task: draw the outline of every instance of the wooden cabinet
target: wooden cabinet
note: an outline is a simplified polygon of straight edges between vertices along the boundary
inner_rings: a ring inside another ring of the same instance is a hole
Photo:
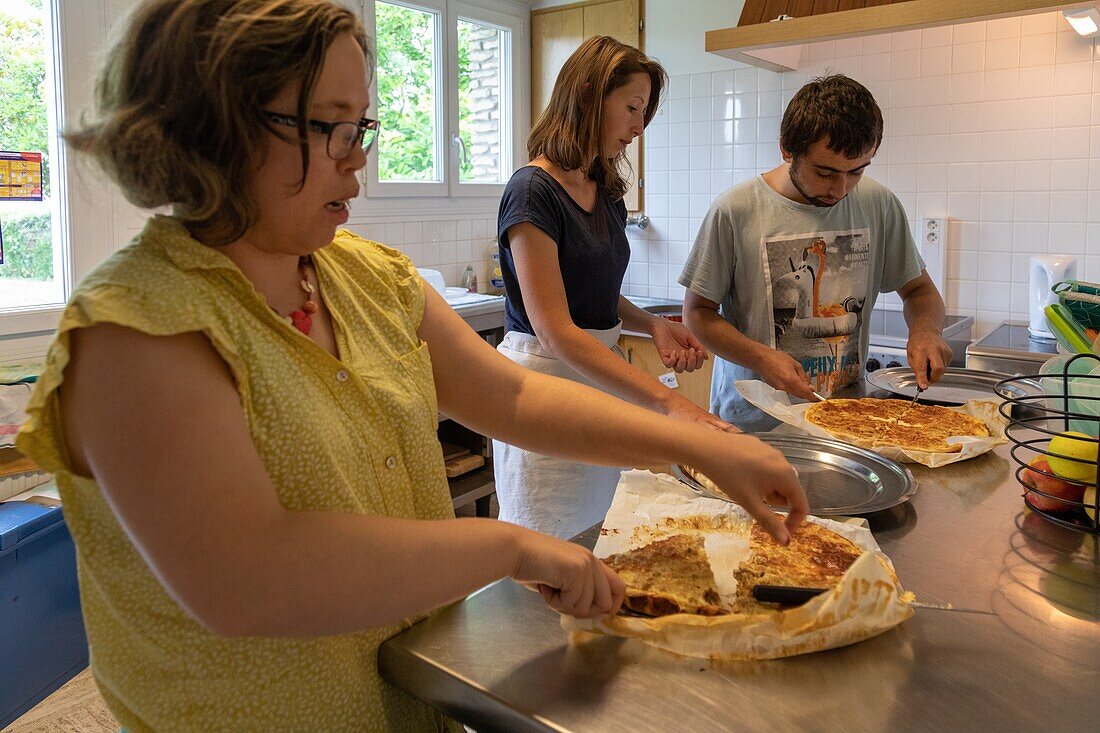
[[[893,4],[900,2],[905,2],[909,0],[746,0],[738,24],[740,26],[769,22],[782,15],[798,18],[827,13]]]
[[[444,418],[439,424],[437,434],[444,447],[445,458],[449,450],[458,447],[469,451],[469,455],[453,459],[454,464],[475,456],[481,459],[480,464],[472,470],[453,477],[448,469],[448,484],[452,499],[452,505],[456,510],[470,503],[474,503],[476,516],[481,517],[490,517],[490,497],[495,491],[495,482],[493,470],[492,439],[474,432],[459,423]],[[450,468],[452,461],[447,461],[446,465]]]
[[[913,30],[1069,9],[1087,3],[1072,3],[1065,0],[918,0],[746,0],[737,26],[706,31],[705,51],[777,72],[788,71],[799,67],[801,45],[885,33]],[[788,21],[770,22],[780,15],[792,16]]]
[[[657,377],[673,371],[664,366],[651,338],[643,336],[624,335],[620,337],[619,345],[628,362],[645,372]],[[691,401],[708,411],[713,361],[713,355],[704,362],[703,368],[693,372],[676,374],[677,390]]]
[[[559,71],[566,60],[586,38],[596,35],[606,35],[637,48],[644,48],[643,11],[642,0],[593,0],[584,2],[532,11],[531,22],[531,117],[533,125],[546,106]],[[624,198],[628,211],[639,211],[643,209],[642,190],[644,186],[642,150],[640,137],[628,147],[626,153],[635,181]]]
[[[493,469],[492,444],[491,439],[439,414],[437,436],[443,446],[444,455],[453,507],[457,510],[474,502],[476,517],[489,517],[491,496],[495,493],[495,479]],[[481,337],[492,346],[499,344],[504,335],[504,306],[501,302],[500,310],[473,315],[466,314],[460,305],[460,312],[468,325],[476,330]],[[471,460],[474,456],[481,457],[481,461]],[[454,454],[452,460],[447,460],[448,454]],[[471,465],[473,470],[464,470]]]

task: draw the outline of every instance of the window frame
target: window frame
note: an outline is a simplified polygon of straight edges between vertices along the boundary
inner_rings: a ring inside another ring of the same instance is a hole
[[[448,92],[447,81],[451,48],[446,0],[381,0],[389,4],[433,14],[435,18],[435,36],[437,40],[433,74],[436,93],[434,100],[436,163],[441,179],[434,181],[383,181],[379,179],[379,160],[384,144],[380,137],[378,144],[369,156],[364,171],[366,178],[364,188],[368,196],[387,198],[446,196],[448,192],[448,177],[449,168],[446,124],[443,118],[446,113]],[[375,49],[375,72],[371,78],[370,93],[371,105],[367,116],[381,119],[378,108],[377,41],[376,1],[365,3],[363,20]]]
[[[443,168],[443,181],[430,183],[379,181],[377,151],[373,152],[361,176],[362,194],[352,214],[361,212],[366,215],[410,213],[422,206],[416,199],[431,198],[441,213],[452,214],[468,210],[472,204],[481,208],[501,197],[511,172],[527,162],[521,155],[525,147],[517,142],[525,139],[529,123],[529,89],[520,82],[528,57],[529,14],[525,15],[520,5],[506,0],[484,2],[453,0],[383,0],[392,4],[439,13],[443,31],[438,38],[442,49],[442,94],[437,95],[436,106],[442,108],[436,135],[442,138],[441,161]],[[457,54],[458,24],[461,20],[492,26],[507,32],[507,59],[502,68],[503,88],[501,93],[502,129],[509,131],[501,145],[501,163],[504,180],[498,183],[460,182],[459,151],[452,138],[459,132],[458,59]],[[376,37],[375,0],[363,0],[363,21],[373,44]],[[371,82],[369,116],[379,117],[376,73]],[[505,111],[509,119],[505,128]]]
[[[454,2],[454,20],[447,26],[451,35],[451,46],[455,51],[454,73],[449,77],[448,98],[452,103],[449,111],[450,169],[453,173],[448,179],[451,197],[501,197],[514,162],[517,135],[514,121],[515,113],[514,94],[519,73],[515,51],[515,39],[514,16],[490,10],[464,2]],[[509,133],[502,136],[500,151],[500,163],[503,180],[498,182],[462,182],[460,176],[460,148],[453,142],[460,133],[460,120],[459,79],[457,59],[458,39],[458,24],[461,20],[495,28],[505,33],[502,48],[500,108],[500,129]]]
[[[80,110],[92,108],[95,68],[86,61],[99,55],[107,41],[108,11],[125,5],[123,0],[112,0],[102,3],[68,3],[61,0],[46,0],[48,32],[52,37],[53,58],[47,72],[56,113],[50,117],[48,148],[50,152],[53,202],[51,220],[56,239],[54,259],[57,276],[61,278],[63,302],[0,310],[0,363],[39,357],[44,351],[43,345],[56,329],[61,314],[76,284],[113,251],[110,246],[113,233],[112,213],[118,213],[120,198],[95,170],[76,169],[58,130],[80,122]],[[80,246],[76,246],[74,232],[79,232]]]

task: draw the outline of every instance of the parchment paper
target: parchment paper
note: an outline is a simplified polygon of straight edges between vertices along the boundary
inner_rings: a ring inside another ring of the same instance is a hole
[[[711,616],[679,614],[655,618],[623,616],[584,619],[562,616],[562,627],[574,633],[573,642],[584,642],[584,632],[634,638],[663,649],[692,657],[733,660],[777,658],[838,647],[860,641],[886,631],[912,615],[912,595],[902,589],[888,557],[882,553],[869,530],[862,526],[813,517],[808,520],[834,531],[867,550],[847,572],[838,587],[800,606],[784,610]],[[599,558],[638,547],[672,533],[695,532],[702,534],[720,594],[727,599],[737,588],[732,573],[747,554],[751,517],[738,506],[725,501],[701,497],[669,476],[635,470],[623,473],[594,551]]]
[[[933,468],[951,464],[981,455],[1006,442],[1005,432],[1006,420],[998,413],[998,402],[984,400],[972,400],[957,408],[950,408],[983,421],[989,430],[990,437],[959,436],[946,439],[949,444],[962,444],[961,450],[956,453],[915,451],[893,446],[875,446],[868,441],[843,439],[847,443],[873,451],[888,458],[901,462],[917,463]],[[838,439],[827,431],[805,420],[805,413],[814,403],[791,404],[789,395],[759,380],[741,380],[734,383],[736,388],[747,401],[773,417],[817,437]]]

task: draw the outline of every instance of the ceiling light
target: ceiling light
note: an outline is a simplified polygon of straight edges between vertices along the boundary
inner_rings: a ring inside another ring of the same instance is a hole
[[[1081,9],[1063,11],[1063,15],[1075,31],[1080,35],[1085,37],[1096,35],[1100,29],[1100,13],[1095,6],[1089,6]]]

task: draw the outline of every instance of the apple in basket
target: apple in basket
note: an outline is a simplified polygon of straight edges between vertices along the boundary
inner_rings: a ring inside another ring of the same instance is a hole
[[[1085,487],[1054,476],[1045,475],[1039,472],[1053,473],[1045,456],[1036,456],[1021,473],[1021,481],[1026,487],[1044,492],[1052,496],[1050,497],[1031,491],[1026,492],[1026,497],[1035,509],[1059,513],[1072,511],[1076,505],[1058,500],[1064,499],[1070,502],[1081,502],[1084,494]]]

